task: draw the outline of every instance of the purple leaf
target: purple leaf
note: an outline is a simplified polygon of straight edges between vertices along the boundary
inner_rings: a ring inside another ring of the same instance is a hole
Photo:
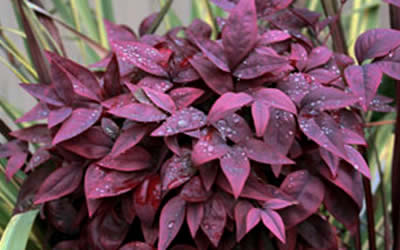
[[[102,112],[101,106],[90,108],[78,108],[74,110],[69,118],[63,123],[61,127],[58,131],[53,140],[52,144],[55,145],[63,141],[67,140],[76,136],[82,133],[88,129],[96,123],[100,117]]]
[[[25,171],[26,172],[33,170],[47,161],[51,158],[50,152],[44,149],[38,149],[32,156],[30,160],[26,166]]]
[[[121,41],[112,41],[111,45],[116,54],[120,57],[122,61],[131,63],[144,71],[154,75],[164,77],[168,77],[168,74],[165,70],[160,64],[164,59],[164,58],[157,49],[145,44],[137,42]]]
[[[250,173],[250,163],[246,156],[246,154],[242,148],[237,146],[229,149],[225,155],[220,158],[220,164],[222,169],[232,188],[233,194],[236,199],[238,198],[241,192]]]
[[[207,134],[202,136],[194,146],[193,149],[191,158],[194,165],[201,165],[210,161],[217,159],[225,154],[229,149],[225,142],[221,137],[216,131],[211,130],[207,132]]]
[[[201,177],[195,176],[190,181],[185,184],[180,193],[180,196],[185,200],[189,202],[205,202],[209,197],[211,192],[207,192],[204,187],[201,181]]]
[[[199,228],[204,215],[204,205],[201,203],[192,203],[194,204],[189,204],[187,207],[186,219],[192,238],[195,238],[197,232]]]
[[[108,109],[112,109],[119,108],[132,103],[136,101],[134,97],[133,97],[131,93],[125,93],[127,94],[122,94],[108,99],[100,104],[102,105],[102,106]]]
[[[204,216],[201,225],[202,230],[206,235],[214,247],[218,247],[221,238],[226,224],[226,213],[224,205],[220,199],[218,199],[218,196],[214,196],[214,197],[210,199],[205,203],[204,208]]]
[[[142,242],[131,242],[122,246],[119,250],[153,250],[153,247],[149,244]]]
[[[321,147],[320,146],[319,151],[321,157],[328,167],[331,173],[332,177],[336,178],[337,174],[337,171],[339,167],[340,158],[334,155],[334,154],[327,150]]]
[[[47,104],[43,102],[39,102],[28,112],[24,114],[24,115],[20,117],[15,121],[16,123],[29,122],[36,121],[40,120],[45,119],[48,117],[50,111],[48,108]]]
[[[183,87],[181,88],[176,88],[172,90],[169,94],[170,96],[174,101],[177,108],[178,109],[186,108],[192,104],[200,97],[204,94],[204,91],[200,89],[188,87]]]
[[[194,69],[195,69],[210,89],[211,89],[215,92],[220,95],[233,90],[233,82],[231,74],[223,71],[218,68],[211,62],[199,54],[198,54],[189,60]]]
[[[297,203],[295,203],[285,200],[281,199],[277,199],[275,198],[267,201],[263,204],[263,208],[269,210],[277,210],[285,208],[293,205]]]
[[[251,208],[247,214],[246,219],[246,233],[247,233],[252,229],[260,222],[261,218],[261,216],[262,210],[258,208]]]
[[[400,32],[395,30],[387,29],[383,29],[375,29],[367,31],[359,36],[355,44],[355,52],[357,59],[360,64],[365,60],[384,56],[392,50],[400,45]]]
[[[256,90],[255,90],[253,95],[255,100],[259,101],[268,106],[276,108],[290,112],[294,114],[297,114],[296,107],[289,97],[285,93],[278,89],[268,88],[260,88]]]
[[[147,225],[152,225],[156,214],[159,207],[162,199],[161,194],[161,185],[160,176],[156,175],[146,179],[135,191],[134,196],[134,203],[133,201],[134,210],[139,218],[140,218],[141,222]],[[129,204],[131,210],[132,209],[131,204]]]
[[[335,155],[340,157],[346,159],[346,152],[344,148],[344,143],[342,134],[339,126],[333,118],[329,115],[325,113],[321,113],[321,114],[315,117],[309,118],[300,114],[299,119],[299,125],[304,134],[316,143],[327,150],[331,152]]]
[[[131,120],[141,122],[156,122],[164,120],[167,116],[161,111],[153,106],[149,104],[139,103],[132,103],[121,107],[117,107],[109,110],[108,112],[118,117],[122,117]]]
[[[119,67],[117,59],[117,57],[113,54],[104,74],[103,81],[104,81],[103,86],[105,91],[108,95],[109,96],[116,96],[122,93],[122,87],[120,78]]]
[[[104,20],[104,24],[106,29],[108,41],[110,42],[115,41],[136,41],[137,39],[136,35],[128,28],[125,26],[121,25],[117,25],[105,19]]]
[[[185,108],[180,110],[176,112],[166,119],[166,120],[162,125],[152,132],[151,136],[169,136],[193,130],[198,129],[206,125],[206,118],[205,114],[201,111],[192,107],[188,107],[190,108]]]
[[[259,140],[254,139],[250,139],[245,142],[246,143],[244,148],[248,157],[249,158],[253,160],[261,163],[270,164],[294,164],[294,162],[281,153],[277,151],[273,148],[263,142]]]
[[[318,215],[312,215],[309,219],[302,223],[298,227],[298,234],[308,243],[315,249],[338,249],[337,233],[335,229],[329,222],[322,218]]]
[[[307,63],[306,61],[305,71],[308,71],[319,66],[326,64],[330,59],[333,55],[332,51],[330,50],[326,47],[315,47],[308,56]]]
[[[369,104],[374,98],[376,94],[378,88],[381,82],[382,74],[379,67],[373,64],[367,64],[369,65],[357,66],[352,66],[345,68],[344,75],[351,91],[357,96],[362,107],[365,112],[367,111]]]
[[[162,92],[166,92],[167,91],[173,87],[173,83],[172,83],[164,78],[160,78],[151,76],[147,76],[143,78],[137,83],[138,88],[139,87],[146,87],[152,89],[156,91]]]
[[[6,175],[9,180],[11,180],[14,175],[23,167],[28,156],[28,154],[24,152],[18,152],[14,154],[13,154],[8,160],[6,168]]]
[[[127,128],[123,129],[121,133],[116,140],[113,146],[111,151],[111,155],[115,157],[123,153],[129,149],[133,147],[139,143],[147,133],[148,129],[144,125],[138,124],[133,124]]]
[[[250,51],[254,46],[257,40],[258,32],[256,11],[255,2],[254,0],[241,0],[235,8],[231,11],[228,19],[222,31],[222,42],[224,46],[225,54],[227,58],[230,68],[233,69]]]
[[[278,88],[282,90],[284,92],[290,97],[292,101],[299,105],[304,97],[305,96],[312,90],[319,88],[318,84],[312,81],[312,78],[311,78],[305,74],[301,73],[291,73],[288,77],[283,79],[278,85]]]
[[[348,145],[345,145],[345,149],[348,157],[345,160],[349,162],[354,168],[367,178],[371,180],[371,176],[370,171],[368,165],[359,151],[353,147]]]
[[[226,116],[231,114],[252,102],[253,98],[249,95],[245,93],[237,93],[239,94],[229,92],[224,94],[216,101],[215,102],[211,108],[208,115],[208,121],[212,123],[216,122],[217,121]]]
[[[261,47],[262,46],[266,46],[270,45],[274,43],[281,42],[287,40],[291,38],[291,35],[286,32],[279,30],[268,30],[268,31],[261,35],[258,40],[257,45]]]
[[[176,109],[176,108],[175,104],[173,100],[169,95],[165,94],[162,92],[157,91],[150,88],[144,87],[142,87],[142,88],[149,99],[159,108],[165,111],[170,113],[174,113]]]
[[[109,118],[103,117],[101,120],[101,127],[104,133],[108,136],[113,139],[117,138],[117,135],[118,137],[120,131],[119,127],[114,121]]]
[[[319,208],[323,200],[324,196],[324,186],[322,182],[318,178],[313,176],[304,170],[298,170],[300,171],[293,172],[286,177],[284,181],[281,185],[281,190],[289,195],[296,200],[297,200],[298,204],[294,206],[291,206],[280,211],[282,217],[285,223],[287,229],[292,227],[298,224],[316,212]]]
[[[41,84],[20,84],[21,87],[28,92],[32,96],[37,98],[43,102],[49,104],[56,106],[64,106],[63,102],[60,98],[55,91],[53,87],[47,85]]]
[[[273,234],[282,242],[285,243],[286,241],[285,230],[285,226],[279,214],[271,209],[264,209],[261,213],[261,218],[263,222],[263,223],[271,232]]]
[[[238,143],[247,138],[251,137],[253,133],[247,123],[245,119],[235,113],[233,113],[233,114],[225,116],[224,118],[217,121],[217,122],[213,123],[213,126],[218,129],[223,138],[228,138],[233,141],[233,142]]]
[[[210,191],[216,179],[218,173],[219,167],[215,162],[210,162],[210,163],[202,165],[199,170],[201,179],[204,186],[207,191]]]
[[[237,242],[240,242],[247,233],[248,232],[247,227],[247,216],[249,212],[253,207],[250,202],[244,200],[240,200],[236,205],[234,209],[234,218],[236,225],[236,238]]]
[[[159,250],[166,250],[178,233],[184,221],[186,208],[186,202],[178,196],[176,196],[168,201],[161,211],[160,220],[160,227],[158,247]]]
[[[191,179],[191,177],[195,174],[196,170],[192,165],[190,160],[190,156],[188,152],[184,152],[183,156],[178,156],[174,155],[174,156],[165,162],[161,168],[161,174],[162,190],[167,191],[176,188],[180,186]]]
[[[69,194],[73,192],[78,188],[81,183],[83,174],[83,167],[70,164],[69,165],[63,166],[51,173],[41,185],[39,190],[35,198],[35,204],[38,204],[58,199]]]
[[[125,172],[145,170],[151,166],[151,155],[143,148],[138,146],[134,146],[136,147],[131,148],[125,152],[116,156],[108,155],[98,162],[97,164],[105,168],[112,169]]]
[[[48,128],[51,128],[63,122],[67,119],[69,118],[72,113],[72,108],[68,107],[60,107],[60,108],[52,110],[50,112],[48,116]]]
[[[375,63],[370,66],[375,65],[379,66],[380,70],[387,75],[392,78],[397,79],[395,80],[400,80],[400,76],[399,72],[400,66],[400,62],[398,61],[379,61]],[[389,56],[391,55],[390,53]]]
[[[37,143],[50,144],[51,142],[51,136],[50,132],[45,124],[38,124],[30,127],[25,128],[11,132],[10,135],[20,140],[29,142],[33,143]]]

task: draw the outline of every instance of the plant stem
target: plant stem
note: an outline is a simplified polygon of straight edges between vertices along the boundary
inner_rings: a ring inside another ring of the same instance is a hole
[[[397,122],[394,120],[382,120],[384,121],[369,122],[364,124],[365,127],[372,127],[384,125],[389,125],[394,124]]]
[[[146,34],[153,34],[157,29],[161,23],[165,16],[172,4],[173,0],[167,0],[165,4],[160,11],[158,15],[150,27],[146,32]]]
[[[214,40],[217,36],[217,32],[218,26],[214,16],[210,5],[209,0],[203,0],[207,14],[211,24],[212,32],[212,37]]]
[[[337,18],[338,12],[337,0],[322,0],[321,2],[326,16],[329,17],[329,16],[337,20],[333,21],[330,25],[330,31],[332,35],[333,48],[335,52],[344,53],[342,54],[347,54],[347,47],[345,38],[343,30],[340,22],[340,18]]]
[[[400,82],[396,80],[396,112],[397,116],[396,119],[395,138],[395,142],[393,155],[392,168],[392,198],[392,213],[393,243],[393,249],[396,250],[400,249],[400,199],[399,201],[400,193],[400,130]],[[389,8],[390,8],[390,17],[391,27],[395,29],[400,30],[400,8],[395,6],[391,4]]]

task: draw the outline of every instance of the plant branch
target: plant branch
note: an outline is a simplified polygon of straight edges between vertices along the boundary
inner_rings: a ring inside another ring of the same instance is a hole
[[[391,125],[396,123],[396,121],[394,120],[382,120],[384,121],[369,122],[364,124],[365,127],[372,127],[386,125]]]
[[[392,168],[392,178],[391,182],[392,186],[391,191],[392,189],[392,213],[393,243],[393,249],[396,250],[400,249],[400,199],[399,201],[400,193],[400,130],[400,82],[396,80],[396,113],[397,111],[395,134],[395,142],[393,155]],[[395,6],[391,4],[389,8],[390,8],[390,17],[391,27],[395,29],[400,30],[400,8]]]
[[[156,18],[152,24],[146,32],[146,34],[152,34],[156,31],[159,26],[170,8],[172,4],[173,0],[167,0],[167,1],[160,11]]]
[[[339,18],[335,17],[340,14],[342,8],[338,9],[337,1],[335,0],[322,0],[321,2],[326,16],[328,17],[330,16],[336,20],[330,24],[330,32],[332,35],[333,48],[335,52],[344,53],[342,54],[347,54],[347,47],[345,38],[341,23]]]

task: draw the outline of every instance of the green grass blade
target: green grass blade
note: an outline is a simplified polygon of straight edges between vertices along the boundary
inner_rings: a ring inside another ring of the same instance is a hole
[[[65,22],[69,25],[72,26],[74,22],[73,23],[73,19],[72,14],[68,5],[67,2],[60,0],[53,0],[54,8],[55,6],[56,11],[62,19]]]
[[[3,26],[0,26],[0,30],[2,31],[6,31],[16,35],[24,39],[26,39],[26,34],[22,31],[18,29],[15,29]]]
[[[173,9],[168,7],[164,17],[163,17],[162,21],[164,22],[166,31],[167,30],[169,30],[172,28],[183,25],[182,24],[182,23],[176,14]],[[168,0],[159,0],[161,11],[163,11],[164,7],[169,5],[172,4],[172,0],[171,2]]]
[[[105,28],[103,19],[104,19],[103,13],[103,9],[104,9],[102,5],[104,1],[98,0],[95,1],[96,5],[96,9],[95,10],[97,23],[99,38],[100,36],[100,42],[103,47],[108,48],[109,48],[109,46],[107,38],[107,34]]]
[[[89,0],[82,0],[74,1],[76,0],[72,1],[71,2],[71,7],[73,3],[76,7],[75,11],[73,7],[73,12],[77,12],[74,16],[75,27],[78,28],[77,23],[75,22],[79,22],[80,31],[85,30],[90,38],[96,41],[100,41],[101,34],[99,34],[98,25],[95,18],[94,18],[92,9],[89,4]],[[76,14],[78,17],[75,17]],[[97,4],[97,0],[96,0],[96,4]],[[75,20],[75,18],[77,18],[77,20]]]
[[[0,56],[0,62],[4,64],[8,69],[10,69],[19,80],[24,83],[28,83],[30,81],[24,77],[23,74],[20,73],[19,70],[9,63],[5,58]]]
[[[19,214],[14,215],[8,224],[0,242],[0,250],[21,250],[25,249],[28,241],[32,226],[39,211],[38,209],[34,210]]]
[[[112,22],[115,22],[114,14],[113,5],[112,1],[108,0],[100,0],[102,3],[102,10],[104,18]]]

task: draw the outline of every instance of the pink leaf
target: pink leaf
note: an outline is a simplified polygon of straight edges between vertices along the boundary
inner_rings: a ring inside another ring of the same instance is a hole
[[[250,51],[254,46],[257,40],[258,32],[256,11],[255,2],[254,0],[241,0],[235,8],[231,11],[228,19],[222,31],[222,41],[224,46],[225,54],[227,58],[230,68],[233,69]]]
[[[250,202],[244,200],[240,200],[236,205],[234,209],[234,218],[236,225],[236,238],[237,242],[240,242],[247,233],[248,232],[247,227],[247,216],[251,208],[253,208],[253,207]]]
[[[142,139],[147,133],[148,129],[143,125],[139,124],[133,124],[127,128],[122,130],[122,133],[119,135],[114,144],[111,151],[111,155],[115,157],[125,152],[139,143]]]
[[[260,101],[255,100],[257,101],[254,101],[251,107],[251,111],[255,129],[256,129],[256,136],[261,137],[264,133],[268,125],[268,124],[270,117],[270,107],[264,104]]]
[[[285,208],[291,206],[295,204],[294,202],[286,201],[288,200],[278,199],[274,198],[267,201],[263,204],[264,209],[268,209],[277,210]]]
[[[113,54],[104,74],[103,78],[104,84],[103,82],[103,87],[108,96],[116,96],[122,93],[122,87],[120,77],[119,65],[118,64],[117,57]]]
[[[218,196],[214,196],[214,197],[206,202],[204,206],[204,216],[201,225],[202,230],[206,235],[211,242],[214,247],[218,247],[218,245],[223,234],[226,222],[226,213],[224,205],[220,199],[218,199]]]
[[[249,138],[253,135],[253,133],[250,128],[245,119],[235,113],[233,113],[233,114],[225,116],[224,118],[217,121],[217,122],[213,123],[213,126],[218,129],[223,138],[228,138],[233,141],[233,142],[238,143],[244,140],[244,139]]]
[[[147,225],[152,225],[156,214],[159,207],[161,203],[161,181],[159,176],[155,175],[146,179],[134,192],[134,203],[133,201],[134,210],[139,218],[140,218],[141,222]],[[131,204],[129,204],[131,208],[132,210]]]
[[[253,101],[253,99],[250,95],[243,93],[237,93],[239,94],[229,92],[224,94],[219,98],[215,102],[211,108],[208,115],[208,121],[212,123],[217,121],[222,118],[228,115],[233,113],[238,110],[244,106],[248,105],[249,103]]]
[[[191,105],[192,104],[200,97],[204,94],[204,91],[200,89],[188,87],[183,87],[181,88],[177,88],[172,90],[169,94],[170,96],[174,101],[178,110],[179,109],[185,108]]]
[[[81,183],[83,174],[83,167],[70,164],[69,165],[63,166],[59,168],[49,175],[46,179],[41,185],[39,190],[35,198],[35,204],[40,204],[49,201],[58,199],[71,193],[77,189]]]
[[[194,203],[188,205],[187,208],[186,220],[192,237],[194,239],[199,228],[204,215],[204,205],[201,203]]]
[[[48,116],[48,128],[51,128],[63,122],[67,119],[69,118],[72,113],[72,108],[68,107],[60,107],[59,109],[51,110]]]
[[[162,125],[152,132],[151,136],[169,136],[193,130],[198,129],[206,125],[206,117],[203,112],[193,107],[190,107],[179,110],[173,114],[168,118],[166,120]]]
[[[176,109],[176,108],[175,104],[173,100],[169,95],[165,94],[162,92],[157,91],[150,88],[144,87],[142,87],[142,88],[149,99],[159,108],[165,111],[170,113],[174,113]]]
[[[138,103],[133,103],[120,107],[114,108],[108,111],[110,113],[118,117],[122,117],[131,120],[141,122],[157,122],[163,120],[167,117],[163,112],[153,106],[148,104]]]
[[[251,208],[248,212],[246,218],[246,233],[247,233],[251,230],[260,222],[261,218],[261,216],[262,210],[258,208]]]
[[[17,152],[9,158],[7,163],[6,170],[6,175],[9,180],[23,167],[28,156],[28,154],[24,152]]]
[[[159,250],[166,250],[178,233],[183,223],[185,216],[186,206],[186,202],[177,196],[168,201],[161,211],[160,220],[160,227],[158,247]]]
[[[259,101],[265,105],[286,111],[295,114],[297,113],[295,104],[292,101],[289,96],[288,97],[285,93],[278,89],[268,88],[260,88],[255,91],[254,92],[254,99],[258,101]]]
[[[294,162],[278,151],[277,151],[268,145],[263,142],[259,140],[254,139],[250,139],[245,142],[246,143],[244,148],[247,154],[248,158],[249,158],[255,161],[267,164],[294,164]]]
[[[329,61],[333,54],[331,50],[326,47],[320,46],[322,47],[318,47],[314,48],[308,56],[308,61],[307,59],[305,71],[308,71],[312,69],[325,64]]]
[[[138,171],[146,169],[151,166],[151,155],[143,148],[138,146],[134,146],[136,147],[131,148],[125,152],[117,156],[108,155],[98,162],[97,164],[105,168],[128,172],[133,171]]]
[[[102,107],[95,107],[93,108],[78,108],[74,110],[69,118],[63,123],[61,127],[58,131],[53,140],[52,144],[55,145],[63,141],[67,140],[76,136],[80,134],[88,129],[97,122],[101,115],[102,111]]]
[[[241,147],[235,146],[237,147],[230,148],[228,152],[220,158],[220,165],[232,188],[233,194],[236,199],[238,198],[241,192],[250,173],[250,163],[245,153]]]
[[[18,118],[15,122],[17,123],[28,122],[36,121],[44,119],[46,119],[49,115],[50,110],[48,108],[47,104],[43,102],[40,102],[34,106],[30,111],[26,113],[22,116]]]
[[[261,213],[261,218],[263,222],[263,223],[281,242],[285,243],[286,241],[285,230],[285,226],[282,220],[282,219],[278,213],[270,209],[264,209]]]
[[[159,63],[163,62],[163,57],[158,50],[148,45],[141,43],[137,42],[125,41],[114,41],[110,44],[115,52],[122,61],[131,63],[144,71],[154,75],[164,77],[168,77],[168,74],[163,67],[161,67]]]
[[[345,149],[348,157],[345,160],[349,162],[356,170],[369,179],[371,179],[371,176],[370,171],[368,165],[359,151],[353,147],[348,145],[345,145]]]
[[[165,190],[170,190],[176,188],[180,186],[189,180],[194,175],[196,170],[194,169],[190,160],[190,156],[188,152],[184,152],[181,156],[174,156],[170,159],[165,162],[161,168],[161,174],[162,190],[167,191]]]
[[[301,102],[301,106],[305,109],[311,110],[310,113],[314,111],[318,111],[338,109],[346,107],[351,105],[357,102],[358,100],[357,98],[340,90],[336,88],[330,87],[319,87],[309,93],[303,98]]]
[[[210,161],[217,159],[223,155],[228,151],[228,147],[225,142],[216,131],[210,130],[207,134],[202,136],[194,146],[192,153],[192,160],[194,165],[201,165]]]
[[[185,200],[189,202],[205,202],[209,197],[211,192],[207,192],[204,187],[199,176],[194,176],[190,181],[185,184],[180,193],[180,196]]]

